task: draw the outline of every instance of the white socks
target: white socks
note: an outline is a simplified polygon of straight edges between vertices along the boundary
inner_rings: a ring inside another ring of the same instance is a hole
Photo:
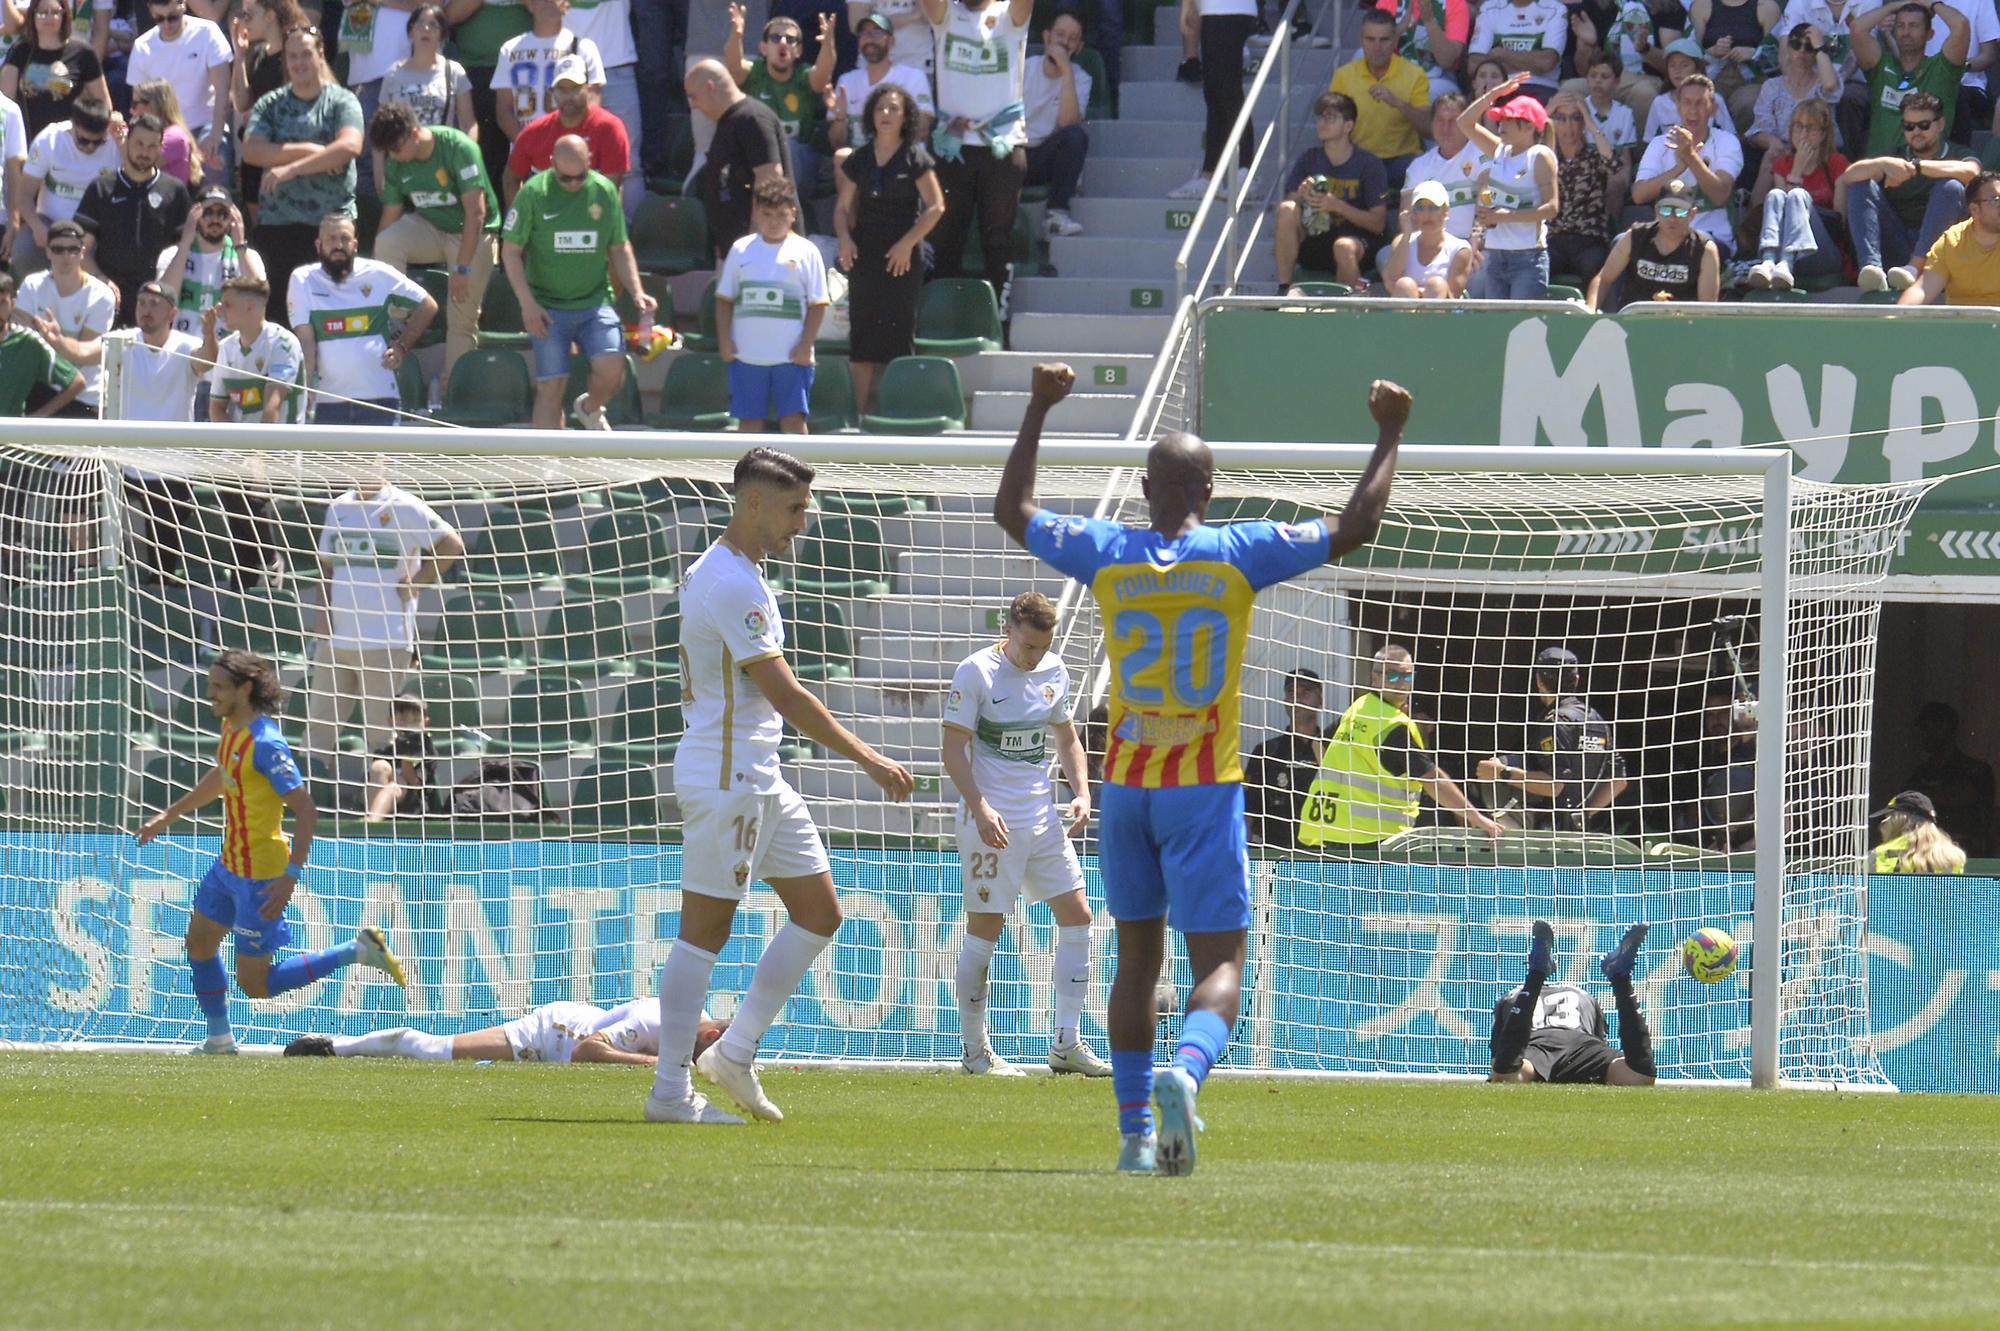
[[[356,1037],[335,1037],[332,1041],[336,1057],[402,1057],[430,1061],[449,1061],[452,1057],[452,1037],[427,1033],[404,1027],[380,1030]]]
[[[661,1012],[660,1047],[652,1096],[665,1103],[679,1103],[691,1094],[690,1064],[700,1018],[717,955],[677,939],[659,973],[659,992]]]
[[[1091,976],[1090,963],[1091,925],[1058,926],[1054,960],[1055,1046],[1064,1050],[1078,1043],[1078,1024],[1088,994]]]
[[[956,968],[955,991],[960,1016],[963,1045],[968,1053],[975,1053],[988,1045],[986,1022],[989,966],[997,946],[997,940],[984,940],[968,933],[964,937]]]
[[[738,1063],[749,1064],[755,1061],[758,1042],[781,1012],[814,961],[832,941],[832,937],[814,934],[788,920],[766,947],[755,970],[750,988],[718,1044],[722,1054]],[[661,1062],[664,1076],[665,1050],[663,1029]],[[666,999],[663,985],[662,1005],[664,1018]]]

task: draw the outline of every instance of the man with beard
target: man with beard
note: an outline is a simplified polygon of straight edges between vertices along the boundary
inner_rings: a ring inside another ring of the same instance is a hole
[[[556,108],[524,125],[507,160],[503,178],[503,197],[510,206],[523,183],[552,165],[556,141],[565,136],[578,136],[588,144],[591,165],[616,183],[629,168],[630,150],[626,128],[616,117],[591,102],[587,68],[581,58],[572,55],[558,63],[552,87]]]
[[[160,170],[164,125],[152,114],[139,115],[124,135],[122,170],[87,185],[75,219],[95,241],[89,255],[93,268],[118,289],[117,327],[134,323],[139,285],[155,277],[158,254],[165,243],[182,226],[190,208],[186,185]]]
[[[866,99],[873,88],[887,78],[910,92],[920,115],[915,138],[927,144],[935,115],[929,77],[922,67],[894,62],[892,55],[892,28],[890,19],[881,13],[869,13],[854,27],[860,59],[855,68],[836,80],[828,136],[830,145],[837,151],[857,147],[868,141],[871,131],[862,114]]]
[[[356,258],[358,244],[354,217],[331,213],[321,220],[317,241],[320,264],[299,266],[291,276],[288,293],[289,320],[302,348],[306,385],[323,395],[314,402],[311,420],[317,424],[396,424],[399,399],[396,372],[437,315],[437,302],[422,286],[383,262]],[[392,310],[406,316],[399,334],[391,340]]]
[[[248,246],[245,221],[225,188],[211,185],[202,191],[196,207],[187,215],[176,244],[159,251],[157,273],[163,288],[177,300],[174,329],[195,337],[203,333],[204,311],[218,307],[223,283],[236,275],[267,281],[266,268],[258,252]],[[197,385],[192,420],[207,421],[208,378],[204,375]]]

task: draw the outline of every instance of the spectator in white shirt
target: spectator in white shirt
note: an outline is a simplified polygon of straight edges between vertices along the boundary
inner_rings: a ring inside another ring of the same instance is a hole
[[[1651,207],[1669,181],[1678,179],[1690,186],[1696,211],[1693,227],[1713,239],[1725,261],[1734,250],[1734,236],[1728,213],[1728,204],[1743,163],[1741,145],[1735,137],[1713,128],[1717,102],[1713,84],[1705,75],[1695,74],[1681,83],[1675,93],[1682,120],[1649,144],[1633,176],[1632,203]]]
[[[935,114],[927,65],[901,64],[892,59],[891,19],[880,13],[865,13],[855,27],[859,59],[856,67],[836,80],[828,131],[829,143],[836,152],[836,168],[844,152],[867,142],[870,130],[862,110],[871,91],[885,79],[900,86],[910,93],[920,120],[915,140],[928,143]]]
[[[229,83],[235,54],[230,41],[215,22],[188,15],[185,0],[146,0],[154,26],[134,40],[125,79],[133,88],[150,79],[163,79],[173,87],[208,172],[220,172],[227,119]]]
[[[1083,170],[1090,140],[1083,121],[1092,89],[1091,76],[1074,64],[1074,56],[1084,47],[1083,23],[1073,11],[1059,11],[1043,34],[1044,58],[1030,63],[1024,75],[1024,101],[1027,130],[1025,186],[1049,185],[1046,232],[1054,237],[1080,235],[1085,228],[1070,213],[1071,204]]]
[[[212,367],[216,354],[216,312],[213,306],[203,312],[201,338],[175,328],[176,302],[159,280],[147,280],[138,287],[135,307],[138,336],[127,352],[124,369],[124,399],[120,406],[120,420],[189,421],[197,380]]]
[[[46,249],[49,224],[73,218],[86,188],[95,180],[118,173],[122,163],[119,147],[110,138],[111,110],[108,104],[94,99],[77,103],[70,120],[48,126],[31,141],[22,171],[24,192],[29,195],[20,205],[25,223],[13,246],[13,261],[19,267],[31,267]]]
[[[22,174],[27,152],[24,115],[11,99],[0,94],[0,266],[5,266],[11,250],[14,231],[22,225],[20,213],[26,201]]]
[[[20,286],[16,318],[38,332],[62,357],[81,371],[86,384],[66,415],[96,417],[99,413],[103,336],[112,326],[118,302],[116,291],[109,284],[84,270],[86,232],[73,220],[56,221],[47,228],[49,270],[28,276]]]

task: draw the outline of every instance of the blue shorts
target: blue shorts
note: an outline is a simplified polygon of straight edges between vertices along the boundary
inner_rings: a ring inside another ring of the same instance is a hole
[[[787,362],[777,365],[752,365],[736,359],[728,364],[732,416],[738,420],[775,421],[789,416],[806,414],[816,368]]]
[[[1099,859],[1109,910],[1115,920],[1144,920],[1166,915],[1170,927],[1185,934],[1245,930],[1250,924],[1248,854],[1243,789],[1240,783],[1149,789],[1106,783],[1101,789]]]
[[[208,870],[196,892],[194,912],[230,928],[236,956],[241,957],[269,957],[290,944],[292,935],[283,916],[268,921],[261,918],[262,892],[274,879],[259,880],[242,877],[227,870],[217,860]]]
[[[623,334],[613,306],[604,305],[581,309],[545,309],[550,321],[550,336],[531,338],[534,378],[537,382],[566,378],[570,372],[571,348],[589,361],[607,355],[624,354]]]

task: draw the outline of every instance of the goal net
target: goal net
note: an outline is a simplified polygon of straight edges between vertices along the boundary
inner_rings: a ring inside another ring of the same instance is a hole
[[[466,1031],[562,998],[609,1003],[652,992],[678,913],[681,853],[670,766],[682,724],[676,580],[722,528],[738,438],[233,429],[229,449],[195,427],[23,425],[5,454],[4,832],[0,832],[0,1040],[177,1043],[202,1034],[180,946],[198,880],[219,849],[219,803],[141,849],[132,830],[200,778],[215,750],[205,670],[217,649],[244,646],[276,661],[289,690],[281,718],[322,814],[308,878],[290,906],[296,946],[326,948],[368,923],[384,927],[412,972],[407,993],[358,967],[274,1001],[231,1003],[239,1037],[253,1043],[395,1025]],[[1595,959],[1630,921],[1652,924],[1639,984],[1666,1077],[1749,1076],[1760,866],[1769,892],[1776,1068],[1790,1080],[1880,1082],[1867,1042],[1864,844],[1876,606],[1872,591],[1923,487],[1788,486],[1789,560],[1766,565],[1766,478],[1744,455],[1538,454],[1518,465],[1411,449],[1380,539],[1364,553],[1259,597],[1242,681],[1256,919],[1234,1066],[1303,1072],[1472,1073],[1483,1070],[1492,1002],[1519,979],[1530,919],[1556,924],[1562,979],[1596,985]],[[883,803],[857,770],[788,735],[786,768],[828,837],[848,921],[764,1045],[774,1058],[939,1061],[959,1054],[952,980],[963,915],[951,788],[938,758],[942,699],[956,663],[998,635],[1009,599],[1032,587],[1061,602],[1058,649],[1072,670],[1086,747],[1101,756],[1105,661],[1094,603],[1009,543],[988,517],[1004,443],[830,439],[801,444],[821,469],[813,528],[768,572],[780,590],[792,665],[854,731],[919,774],[909,805]],[[1365,844],[1300,846],[1301,807],[1331,728],[1374,676],[1401,648],[1424,765],[1510,828],[1497,840],[1466,824],[1435,780],[1393,834]],[[367,674],[322,614],[328,580],[364,576],[388,546],[326,523],[330,501],[384,482],[424,502],[467,552],[414,598],[414,650]],[[1358,450],[1224,449],[1213,521],[1292,520],[1340,509],[1356,477]],[[1053,923],[1040,907],[1018,911],[992,969],[991,1026],[999,1053],[1037,1060],[1049,1033]],[[1565,769],[1531,671],[1551,646],[1576,657],[1563,686],[1603,718],[1586,801],[1526,797],[1506,772]],[[1039,493],[1057,511],[1144,521],[1131,446],[1050,445]],[[712,1011],[729,1014],[782,910],[757,886],[715,973]],[[1745,947],[1745,966],[1713,987],[1680,976],[1677,942],[1699,925],[1726,927]],[[1081,841],[1100,931],[1085,1036],[1099,1040],[1112,951],[1091,830]]]

